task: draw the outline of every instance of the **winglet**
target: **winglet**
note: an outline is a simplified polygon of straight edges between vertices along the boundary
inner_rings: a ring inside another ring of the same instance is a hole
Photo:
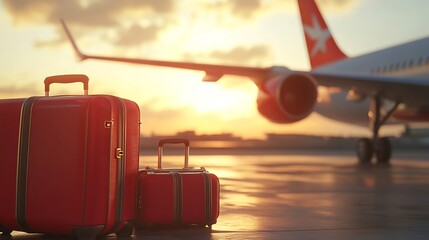
[[[62,25],[65,32],[66,32],[67,36],[71,43],[76,54],[79,58],[82,61],[88,58],[88,56],[82,53],[77,46],[77,45],[72,36],[63,19],[60,19],[60,21]]]

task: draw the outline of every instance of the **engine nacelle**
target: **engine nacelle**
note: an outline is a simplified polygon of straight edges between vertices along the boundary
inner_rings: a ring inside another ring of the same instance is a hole
[[[280,123],[292,123],[304,119],[312,112],[317,101],[318,94],[316,81],[311,76],[300,73],[293,73],[286,75],[279,75],[267,81],[259,92],[257,102],[258,111],[266,118],[273,122]]]

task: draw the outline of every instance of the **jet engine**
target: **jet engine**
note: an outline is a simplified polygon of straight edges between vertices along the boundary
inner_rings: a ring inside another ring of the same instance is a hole
[[[312,112],[317,101],[318,94],[316,81],[311,76],[301,73],[291,73],[293,74],[280,75],[268,80],[261,87],[259,91],[257,102],[258,111],[265,117],[271,121],[277,123],[292,123],[304,119]]]

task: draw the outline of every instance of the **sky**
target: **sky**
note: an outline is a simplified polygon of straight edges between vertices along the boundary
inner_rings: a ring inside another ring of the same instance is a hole
[[[90,94],[112,94],[137,102],[141,109],[142,135],[158,134],[165,135],[183,131],[194,130],[198,134],[232,133],[245,138],[264,138],[265,133],[291,133],[344,136],[369,135],[369,129],[331,121],[315,113],[295,124],[279,124],[271,123],[260,115],[256,108],[257,87],[246,78],[226,76],[216,83],[202,83],[203,72],[91,60],[78,61],[59,22],[60,18],[64,19],[82,51],[89,54],[125,57],[262,67],[280,65],[299,70],[306,70],[310,68],[296,0],[102,0],[71,0],[67,1],[47,0],[2,0],[0,6],[0,98],[18,98],[44,94],[43,81],[46,76],[75,73],[87,74],[90,79]],[[427,14],[429,0],[316,0],[337,43],[348,56],[355,56],[409,41],[429,36],[429,18]],[[51,86],[53,95],[70,94],[81,94],[81,84]]]

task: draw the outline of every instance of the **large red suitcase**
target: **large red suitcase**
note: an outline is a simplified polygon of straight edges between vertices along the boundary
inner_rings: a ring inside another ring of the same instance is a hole
[[[197,169],[188,167],[189,145],[189,140],[185,139],[167,139],[159,141],[158,152],[158,169],[147,167],[146,169],[139,171],[138,182],[138,195],[139,199],[137,219],[137,225],[141,228],[148,228],[158,226],[202,225],[211,227],[211,225],[216,223],[219,215],[219,203],[220,187],[219,180],[216,175],[208,172],[203,168]],[[181,143],[185,144],[185,163],[183,169],[170,169],[162,168],[163,145],[168,143]]]
[[[7,235],[13,230],[61,235],[73,234],[79,238],[89,238],[110,233],[131,234],[135,217],[136,199],[136,182],[138,170],[140,115],[139,108],[134,102],[109,95],[33,97],[25,99],[0,100],[0,187],[1,191],[0,210],[0,231]],[[86,95],[88,88],[88,78],[84,75],[64,75],[45,78],[45,94],[49,96],[49,84],[56,83],[83,82]]]

